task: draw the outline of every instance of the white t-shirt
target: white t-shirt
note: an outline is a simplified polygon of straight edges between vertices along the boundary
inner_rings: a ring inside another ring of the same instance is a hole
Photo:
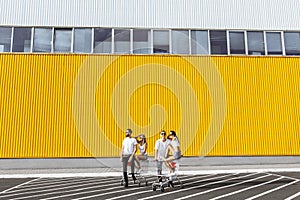
[[[159,139],[158,141],[157,139],[155,146],[155,150],[159,151],[158,152],[158,160],[162,160],[164,158],[166,151],[168,145],[169,145],[170,142],[167,138],[165,142],[163,142],[163,139]]]
[[[122,147],[123,145],[123,155],[129,155],[133,154],[134,148],[134,147],[137,143],[136,139],[135,138],[131,138],[127,137],[123,140]]]

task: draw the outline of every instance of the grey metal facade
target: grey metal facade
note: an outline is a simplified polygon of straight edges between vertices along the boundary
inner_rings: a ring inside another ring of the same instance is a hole
[[[105,27],[152,28],[156,29],[165,28],[169,28],[217,29],[240,29],[263,30],[300,30],[300,0],[8,0],[0,0],[0,26],[40,26],[79,27]]]

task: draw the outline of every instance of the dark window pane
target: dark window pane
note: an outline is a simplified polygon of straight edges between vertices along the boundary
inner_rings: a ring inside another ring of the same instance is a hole
[[[151,39],[150,41],[151,31],[149,30],[133,30],[133,53],[138,54],[150,54],[151,52]]]
[[[71,43],[72,33],[72,29],[55,29],[54,32],[54,51],[57,52],[71,52]]]
[[[74,31],[74,49],[73,51],[77,53],[89,53],[91,52],[92,40],[92,29],[88,28],[84,29],[85,28],[75,28]]]
[[[192,54],[209,54],[208,45],[208,31],[192,30],[191,33],[191,48]]]
[[[13,52],[30,52],[31,46],[31,32],[32,28],[14,28],[13,45]]]
[[[286,51],[286,55],[300,55],[300,33],[298,32],[286,32],[284,33],[285,47]]]
[[[263,32],[255,31],[248,31],[247,34],[248,51],[248,55],[265,55],[265,46]]]
[[[268,55],[282,55],[282,51],[281,38],[281,33],[273,32],[269,32],[269,34],[268,32],[266,36],[267,38],[267,49]]]
[[[211,54],[228,54],[227,51],[227,44],[226,31],[210,31],[210,40],[211,50]]]
[[[130,30],[119,30],[115,29],[114,34],[114,52],[117,53],[130,53]]]
[[[12,29],[11,27],[0,27],[0,52],[10,52],[11,45],[11,41]]]
[[[112,37],[112,29],[100,28],[95,28],[94,31],[94,52],[97,53],[111,53]]]
[[[34,29],[33,46],[33,51],[36,52],[51,52],[52,33],[52,29],[50,28],[36,28]]]
[[[245,42],[244,33],[242,32],[229,32],[230,44],[230,54],[245,54]]]
[[[168,53],[170,52],[169,47],[169,31],[165,31],[155,30],[153,32],[153,53]]]

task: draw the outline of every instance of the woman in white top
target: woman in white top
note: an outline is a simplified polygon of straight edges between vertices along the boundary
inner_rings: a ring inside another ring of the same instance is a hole
[[[146,138],[144,134],[140,134],[139,136],[140,140],[138,140],[138,145],[139,143],[138,147],[140,151],[140,154],[138,155],[136,155],[137,167],[139,170],[140,168],[140,160],[147,160],[148,158],[147,149],[148,145],[146,141]]]
[[[175,131],[170,131],[168,138],[170,141],[170,143],[168,147],[166,152],[165,157],[166,158],[165,161],[170,162],[168,161],[176,160],[181,158],[181,154],[180,145],[178,138]],[[171,151],[172,155],[168,157],[168,156]]]

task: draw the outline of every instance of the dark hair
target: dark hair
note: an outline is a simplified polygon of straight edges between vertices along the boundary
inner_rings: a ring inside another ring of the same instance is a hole
[[[161,130],[160,135],[166,135],[166,131],[165,130]]]
[[[171,130],[169,135],[174,135],[172,136],[176,137],[176,132],[172,130]]]
[[[126,130],[126,137],[128,137],[132,134],[132,130],[129,128],[127,129]]]

